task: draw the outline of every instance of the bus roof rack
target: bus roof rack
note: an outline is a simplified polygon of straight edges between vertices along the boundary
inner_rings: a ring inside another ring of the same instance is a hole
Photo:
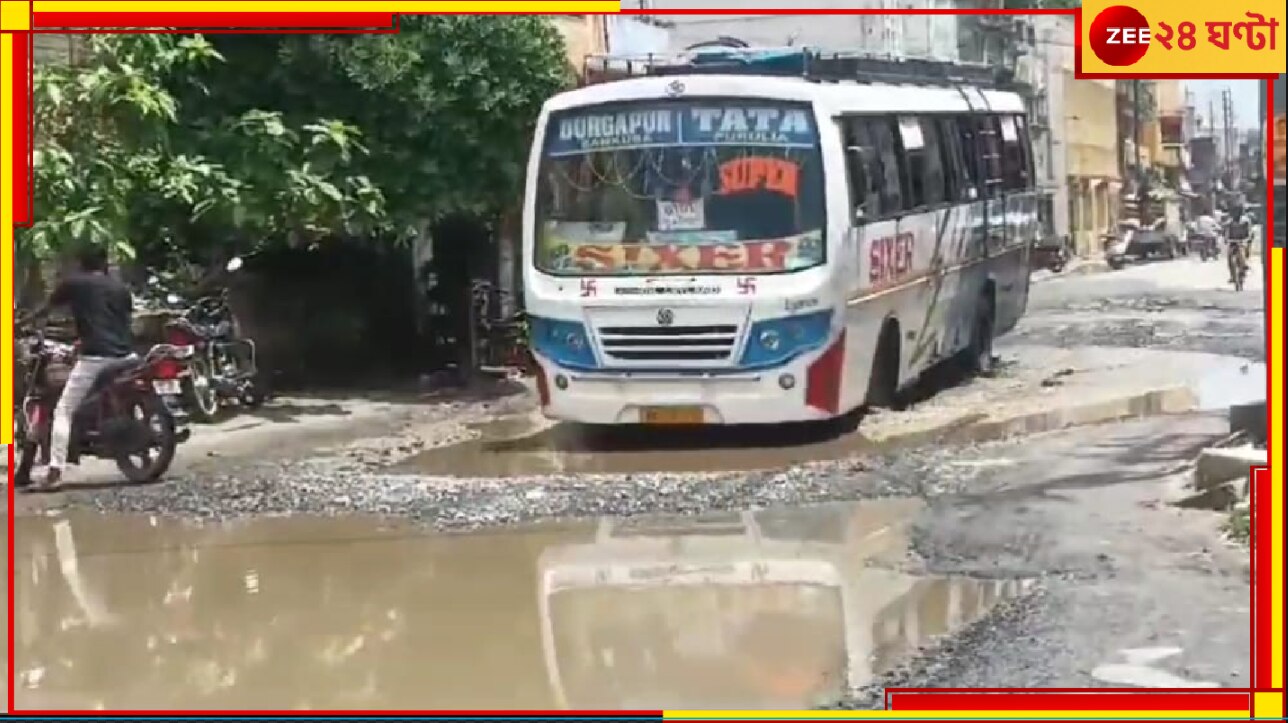
[[[902,85],[947,86],[971,85],[980,87],[1018,89],[1023,86],[1016,80],[1013,68],[925,59],[881,57],[857,52],[831,51],[795,47],[777,48],[725,47],[704,45],[679,53],[626,56],[594,55],[586,57],[586,79],[588,83],[607,82],[634,77],[711,74],[792,77],[817,83],[851,82]]]

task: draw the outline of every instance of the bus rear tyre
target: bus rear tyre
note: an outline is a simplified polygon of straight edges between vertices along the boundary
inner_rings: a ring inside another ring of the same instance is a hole
[[[965,372],[973,376],[987,376],[995,370],[994,344],[995,310],[992,298],[984,295],[978,305],[972,327],[970,344],[963,352],[962,360]]]

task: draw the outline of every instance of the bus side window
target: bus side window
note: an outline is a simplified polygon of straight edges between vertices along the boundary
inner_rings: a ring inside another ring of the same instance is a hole
[[[1023,156],[1023,166],[1028,183],[1027,188],[1031,190],[1037,187],[1037,182],[1032,140],[1026,117],[1021,115],[1015,117],[1016,124]]]
[[[1003,189],[1008,192],[1022,192],[1031,189],[1031,174],[1028,168],[1029,164],[1024,146],[1024,138],[1021,133],[1021,119],[1017,116],[1000,117],[1001,130],[1003,171]]]
[[[976,117],[976,137],[979,144],[983,185],[986,198],[995,198],[1001,193],[1004,180],[1002,161],[1001,126],[997,115],[983,115]]]
[[[953,202],[969,201],[968,189],[971,183],[968,177],[960,139],[955,121],[948,117],[938,117],[933,120],[938,129],[941,145],[942,166],[945,174],[945,198]]]
[[[907,165],[907,206],[909,210],[918,209],[928,205],[927,168],[926,158],[928,154],[921,126],[917,118],[907,116],[898,118],[898,125],[904,158]]]
[[[925,148],[924,157],[924,205],[931,207],[938,206],[953,198],[949,190],[944,151],[944,140],[940,135],[938,125],[933,117],[921,116],[918,121]]]
[[[871,134],[877,153],[880,169],[878,188],[880,193],[882,215],[887,217],[893,215],[906,208],[905,204],[899,143],[895,128],[895,120],[891,117],[874,117],[868,119]]]
[[[976,200],[984,196],[984,176],[981,165],[981,145],[977,140],[976,129],[970,116],[958,116],[953,121],[957,129],[957,133],[965,165],[968,187],[969,200]]]
[[[845,118],[841,120],[845,147],[851,208],[853,215],[852,222],[859,223],[879,218],[881,213],[880,198],[877,187],[880,177],[880,169],[875,148],[870,135],[866,118]]]

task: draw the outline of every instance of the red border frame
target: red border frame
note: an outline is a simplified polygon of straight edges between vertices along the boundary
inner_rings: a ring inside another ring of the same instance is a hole
[[[1252,688],[1211,691],[1112,689],[973,689],[888,689],[885,696],[887,710],[913,709],[895,705],[896,694],[902,702],[916,696],[916,711],[986,710],[1179,711],[1196,709],[1196,699],[1208,710],[1252,710],[1252,692],[1283,692],[1270,687],[1270,608],[1273,592],[1267,584],[1258,585],[1272,558],[1269,511],[1256,500],[1269,498],[1271,479],[1268,468],[1251,469],[1252,551]],[[15,99],[14,114],[26,116],[14,129],[26,129],[26,136],[14,138],[15,158],[27,157],[27,174],[15,174],[15,217],[22,226],[32,221],[30,79],[33,59],[31,36],[42,32],[79,33],[132,32],[152,26],[147,32],[271,32],[278,33],[339,32],[362,33],[398,32],[398,13],[194,13],[190,12],[106,13],[32,13],[31,30],[26,43],[14,43],[15,71],[15,88],[28,90],[28,95]],[[936,10],[891,9],[887,11],[795,8],[755,9],[761,14],[824,15],[882,14],[887,15],[1073,15],[1075,22],[1075,69],[1081,66],[1081,10],[1038,10],[970,9]],[[14,664],[14,530],[13,445],[8,448],[9,663],[11,673],[8,695],[9,711],[15,712],[12,672]],[[186,711],[188,715],[202,713],[226,715],[374,715],[416,714],[417,710],[390,711]],[[1154,79],[1270,79],[1274,76],[1190,74],[1088,76],[1076,71],[1075,78]],[[625,15],[742,14],[732,9],[654,11],[622,10]],[[580,711],[555,715],[661,716],[661,711]],[[1267,93],[1267,146],[1273,139],[1273,83]],[[460,711],[472,715],[552,715],[542,711]],[[39,715],[102,715],[102,711],[30,711]],[[1267,183],[1267,225],[1273,225],[1273,185]],[[1281,312],[1267,303],[1267,335]],[[120,715],[164,715],[166,711],[113,711]],[[1268,178],[1273,178],[1273,153],[1266,152]],[[1018,693],[1012,697],[991,694]]]

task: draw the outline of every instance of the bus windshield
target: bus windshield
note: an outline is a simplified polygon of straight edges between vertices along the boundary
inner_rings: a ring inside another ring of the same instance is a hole
[[[537,270],[556,275],[764,274],[799,271],[825,262],[823,177],[816,125],[808,104],[744,99],[683,101],[642,101],[578,108],[552,114],[548,122],[537,195],[534,260]]]

